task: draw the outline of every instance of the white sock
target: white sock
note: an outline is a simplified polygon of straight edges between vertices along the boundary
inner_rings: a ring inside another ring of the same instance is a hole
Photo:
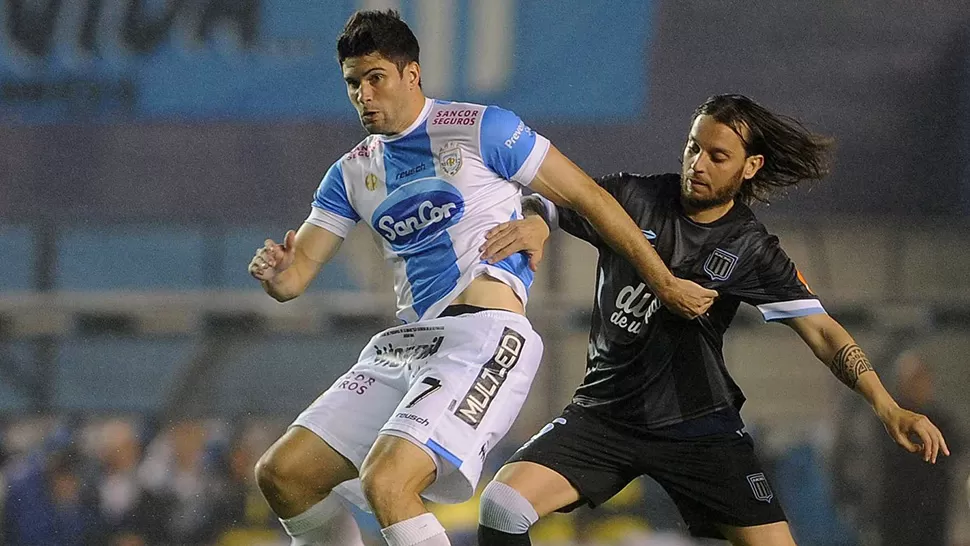
[[[399,522],[381,530],[383,536],[389,546],[450,546],[450,542],[447,537],[444,529],[432,513],[425,513],[416,517]]]
[[[357,524],[352,515],[341,503],[337,495],[331,493],[327,497],[304,512],[289,519],[279,519],[287,534],[292,537],[291,546],[364,546]]]

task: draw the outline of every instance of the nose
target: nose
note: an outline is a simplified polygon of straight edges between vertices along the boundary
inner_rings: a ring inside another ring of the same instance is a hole
[[[705,155],[703,151],[698,153],[694,156],[693,160],[690,164],[690,168],[694,173],[700,172],[704,172],[706,165],[705,159],[703,159]]]
[[[373,96],[373,90],[367,82],[362,82],[359,87],[357,91],[357,99],[360,104],[366,104],[372,100]]]

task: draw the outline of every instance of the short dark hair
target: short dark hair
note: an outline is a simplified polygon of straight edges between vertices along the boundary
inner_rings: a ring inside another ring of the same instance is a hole
[[[345,59],[377,53],[394,63],[402,74],[405,67],[411,62],[419,62],[419,44],[412,31],[395,10],[365,10],[355,12],[348,20],[337,40],[338,61],[342,65]]]
[[[738,94],[713,95],[694,110],[691,123],[700,115],[709,115],[716,121],[730,127],[742,139],[747,156],[760,155],[764,156],[764,164],[752,178],[744,181],[737,198],[747,205],[756,200],[767,203],[773,190],[796,185],[803,180],[822,179],[829,173],[831,161],[830,153],[834,142],[831,138],[810,132],[797,119],[773,113],[746,96]]]

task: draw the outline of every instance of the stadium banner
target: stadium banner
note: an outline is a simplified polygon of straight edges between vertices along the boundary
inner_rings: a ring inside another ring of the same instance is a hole
[[[646,66],[652,3],[637,0],[137,0],[1,0],[0,5],[0,125],[91,122],[248,120],[277,121],[310,119],[351,120],[355,117],[347,98],[335,54],[335,38],[353,10],[363,8],[397,8],[419,38],[425,90],[428,96],[501,105],[530,120],[609,123],[625,122],[643,113],[647,83]]]

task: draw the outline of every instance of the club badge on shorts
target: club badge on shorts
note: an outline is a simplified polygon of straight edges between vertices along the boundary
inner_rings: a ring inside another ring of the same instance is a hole
[[[755,473],[757,474],[748,475],[747,480],[754,494],[755,499],[763,502],[770,503],[773,498],[773,493],[764,474],[762,473]]]

